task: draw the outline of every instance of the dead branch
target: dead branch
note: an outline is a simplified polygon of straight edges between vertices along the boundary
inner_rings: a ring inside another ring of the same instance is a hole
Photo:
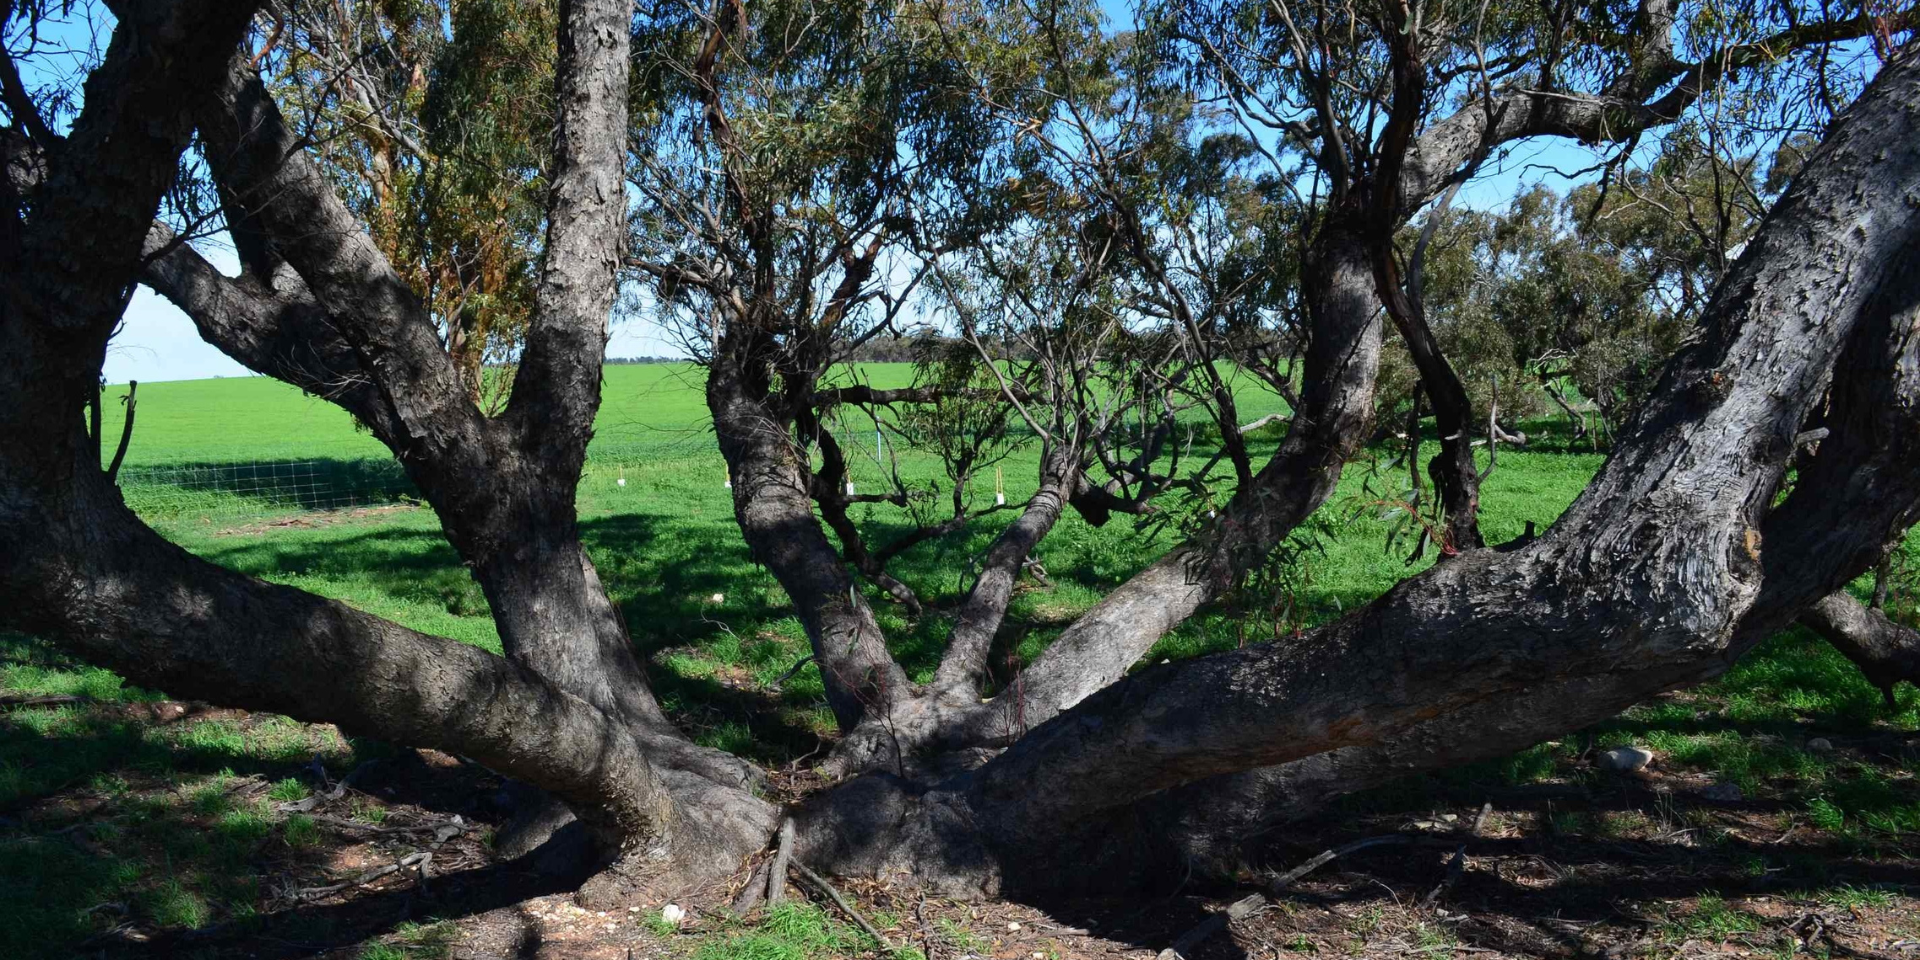
[[[1266,906],[1267,898],[1261,894],[1253,894],[1229,905],[1226,910],[1214,913],[1179,937],[1173,945],[1163,950],[1157,955],[1156,960],[1184,960],[1187,953],[1195,949],[1205,940],[1228,927],[1233,922],[1245,919]]]
[[[425,864],[433,855],[426,851],[419,851],[408,855],[393,863],[367,871],[349,880],[329,885],[294,889],[286,892],[286,898],[293,900],[317,899],[353,887],[362,886],[406,868]]]
[[[792,819],[786,819],[782,824],[778,832],[778,848],[770,869],[766,901],[769,908],[777,906],[784,901],[787,878],[795,836],[795,829]]]
[[[1342,846],[1324,851],[1295,868],[1269,882],[1269,890],[1278,893],[1285,890],[1302,877],[1334,859],[1374,846],[1409,843],[1412,839],[1404,835],[1396,834],[1362,839]]]
[[[1422,908],[1430,907],[1436,903],[1441,896],[1453,886],[1464,873],[1466,862],[1466,847],[1462,844],[1449,860],[1446,876],[1422,901]]]
[[[769,873],[770,863],[762,862],[753,870],[745,886],[734,899],[730,908],[735,917],[744,918],[751,914],[760,904],[766,893]]]
[[[122,400],[125,410],[122,432],[114,455],[107,471],[107,482],[111,484],[115,483],[129,446],[135,421],[137,381],[130,381],[127,395]]]
[[[821,876],[798,861],[791,863],[794,870],[828,897],[867,934],[880,944],[885,952],[891,954],[895,949],[891,942],[839,893],[840,892]],[[787,830],[791,829],[789,820]]]
[[[1232,922],[1244,919],[1263,908],[1268,902],[1264,894],[1252,894],[1232,904],[1225,910],[1213,914],[1180,936],[1173,945],[1157,954],[1156,960],[1182,960],[1203,941],[1228,927]],[[1268,889],[1275,894],[1282,892],[1303,876],[1336,858],[1373,846],[1410,843],[1412,838],[1396,834],[1362,839],[1321,853],[1271,881]]]
[[[325,803],[342,798],[356,779],[379,761],[373,760],[361,764],[330,788],[319,791],[302,800],[278,804],[275,808],[277,812],[288,813],[306,813]],[[324,768],[320,766],[316,757],[314,767],[324,785],[327,779]]]
[[[93,698],[75,695],[8,695],[0,697],[0,707],[66,705],[92,703],[97,702]]]

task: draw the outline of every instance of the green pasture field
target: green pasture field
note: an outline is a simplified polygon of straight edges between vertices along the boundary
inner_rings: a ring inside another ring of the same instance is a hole
[[[262,893],[239,867],[267,847],[296,849],[312,826],[221,792],[234,777],[262,777],[297,795],[299,769],[315,756],[337,769],[385,748],[290,722],[152,729],[87,707],[159,699],[32,638],[0,636],[0,696],[83,696],[73,705],[0,707],[0,905],[0,956],[48,955],[104,929],[103,901],[162,930],[245,920]],[[499,651],[486,601],[443,538],[432,511],[415,501],[381,446],[334,406],[265,378],[142,384],[126,483],[128,500],[168,537],[215,564],[331,597],[418,629]],[[772,576],[752,563],[734,525],[725,472],[706,419],[700,370],[687,364],[611,366],[579,501],[583,538],[649,665],[664,706],[704,742],[778,765],[814,754],[833,726],[812,666],[775,685],[805,655],[805,636]],[[1920,729],[1920,695],[1904,686],[1892,706],[1832,649],[1798,629],[1775,637],[1726,676],[1691,692],[1638,707],[1599,727],[1477,768],[1351,800],[1351,809],[1418,809],[1479,783],[1521,784],[1580,775],[1579,758],[1594,747],[1632,741],[1653,747],[1672,765],[1773,798],[1857,849],[1903,843],[1920,829],[1920,793],[1908,768],[1807,750],[1807,736],[1905,736]],[[1367,602],[1432,560],[1406,561],[1411,547],[1391,499],[1405,470],[1379,449],[1351,466],[1333,499],[1287,547],[1291,562],[1259,593],[1195,617],[1161,642],[1144,662],[1200,655],[1327,620]],[[1070,511],[1037,552],[1052,585],[1025,584],[1014,600],[1000,674],[1038,654],[1069,621],[1175,541],[1177,523],[1146,527],[1122,517],[1096,530]],[[1548,439],[1527,450],[1503,450],[1483,492],[1483,531],[1495,543],[1550,524],[1601,466],[1601,454],[1567,451],[1548,423],[1527,425]],[[1013,511],[1000,511],[971,529],[907,552],[893,569],[931,608],[917,621],[870,593],[899,657],[916,679],[932,673],[947,625],[940,612],[970,585],[970,564]],[[319,462],[324,482],[367,487],[354,509],[312,512],[298,498],[210,493],[167,499],[167,469]],[[103,797],[116,812],[100,844],[127,843],[116,857],[78,854],[14,824],[76,790]],[[915,485],[944,480],[932,458],[874,450],[873,424],[851,411],[839,426],[857,484],[876,486],[893,470]],[[1000,470],[1008,503],[1018,505],[1035,489],[1036,449],[1012,455]],[[855,516],[875,543],[906,529],[894,507],[859,507]],[[868,365],[854,374],[884,387],[908,381],[906,365]],[[1244,419],[1280,409],[1279,400],[1247,390]],[[108,436],[117,436],[120,386],[107,388]],[[1271,452],[1280,434],[1268,428],[1254,436],[1256,457]],[[993,502],[992,472],[973,489],[978,506]],[[164,794],[128,787],[143,777],[171,784]],[[1604,828],[1571,820],[1555,829]]]

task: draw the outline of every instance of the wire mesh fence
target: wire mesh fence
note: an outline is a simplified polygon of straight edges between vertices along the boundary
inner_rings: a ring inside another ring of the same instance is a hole
[[[132,465],[123,468],[119,480],[127,505],[149,521],[175,521],[185,519],[229,521],[313,511],[328,511],[392,504],[417,495],[398,462],[367,459],[275,459],[233,462]]]

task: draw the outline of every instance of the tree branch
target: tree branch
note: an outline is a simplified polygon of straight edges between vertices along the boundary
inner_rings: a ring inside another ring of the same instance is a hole
[[[156,222],[150,228],[143,253],[147,263],[141,281],[186,313],[203,339],[252,370],[285,382],[341,406],[391,446],[404,446],[404,439],[371,375],[361,367],[359,358],[306,288],[304,281],[284,261],[273,263],[271,277],[261,278],[249,270],[237,278],[227,278],[164,225]]]
[[[1869,36],[1887,22],[1895,29],[1909,28],[1920,19],[1912,10],[1886,18],[1867,16],[1798,25],[1758,42],[1731,45],[1712,53],[1697,66],[1671,60],[1670,43],[1648,42],[1640,46],[1641,61],[1625,75],[1633,81],[1603,94],[1575,95],[1539,90],[1513,90],[1494,97],[1491,105],[1472,102],[1426,130],[1412,143],[1405,172],[1399,180],[1400,209],[1414,211],[1444,191],[1449,176],[1467,162],[1481,144],[1495,145],[1532,136],[1551,135],[1570,137],[1589,143],[1623,142],[1646,130],[1675,120],[1708,90],[1727,77],[1775,59],[1782,51]],[[1659,16],[1643,16],[1640,28],[1658,32]],[[1684,80],[1665,94],[1647,101],[1666,83],[1683,76]]]
[[[130,3],[121,14],[102,64],[88,76],[83,107],[56,156],[42,153],[47,176],[34,190],[35,211],[20,239],[23,253],[41,262],[12,264],[14,278],[32,275],[38,288],[62,291],[57,301],[42,303],[29,296],[19,303],[35,321],[100,337],[120,318],[126,293],[136,279],[141,242],[165,192],[177,175],[177,161],[192,132],[191,112],[182,109],[215,85],[220,63],[237,47],[259,3],[192,0],[172,4]]]
[[[1893,621],[1880,611],[1868,607],[1844,592],[1836,592],[1818,601],[1801,614],[1799,622],[1811,629],[1855,663],[1871,683],[1882,691],[1889,705],[1894,703],[1894,688],[1901,681],[1920,684],[1920,632]]]
[[[1206,603],[1224,595],[1330,496],[1348,458],[1365,436],[1370,419],[1381,334],[1370,266],[1362,239],[1339,227],[1328,227],[1316,241],[1305,290],[1315,328],[1307,351],[1302,399],[1287,438],[1250,484],[1239,488],[1213,525],[1179,546],[1111,592],[1070,626],[1023,674],[1013,693],[980,707],[968,723],[968,740],[1003,743],[1119,679],[1164,635]]]
[[[417,296],[368,236],[287,127],[266,88],[240,56],[230,62],[213,107],[203,111],[199,123],[209,167],[221,188],[237,233],[259,238],[249,243],[292,266],[334,330],[356,352],[359,367],[379,390],[395,430],[384,438],[403,463],[431,468],[423,488],[431,496],[458,491],[457,476],[482,477],[490,471],[485,419],[470,400],[463,379]],[[266,264],[248,264],[264,278],[273,275]],[[468,490],[466,497],[478,509],[483,498]]]
[[[1794,436],[1838,362],[1859,343],[1901,351],[1900,370],[1919,362],[1896,335],[1920,305],[1920,227],[1906,211],[1920,199],[1920,62],[1892,63],[1839,124],[1730,275],[1702,325],[1707,335],[1671,363],[1635,434],[1625,439],[1591,486],[1547,534],[1517,552],[1472,554],[1403,583],[1363,611],[1298,641],[1262,645],[1145,671],[1088,699],[1024,738],[982,770],[969,793],[978,810],[1003,809],[1011,843],[1028,842],[1047,824],[1205,777],[1391,739],[1440,715],[1513,696],[1551,679],[1572,681],[1617,672],[1623,662],[1668,682],[1711,674],[1876,558],[1885,530],[1920,506],[1913,470],[1876,477],[1876,509],[1897,515],[1835,524],[1829,510],[1778,511],[1780,544],[1757,529],[1785,474]],[[1837,469],[1803,496],[1834,499],[1862,471]],[[1810,536],[1851,536],[1851,549],[1810,550]],[[1038,795],[1029,788],[1041,771],[1060,788]],[[1629,623],[1607,611],[1636,610]]]
[[[578,476],[601,397],[601,377],[625,225],[626,197],[622,175],[627,133],[628,62],[631,4],[622,0],[563,0],[560,6],[559,52],[555,70],[558,130],[548,203],[547,233],[535,310],[506,414],[549,471]]]

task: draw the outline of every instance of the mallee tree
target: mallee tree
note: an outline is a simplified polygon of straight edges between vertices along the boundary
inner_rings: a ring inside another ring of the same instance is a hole
[[[581,895],[594,903],[663,895],[736,870],[790,822],[799,859],[822,873],[907,878],[959,896],[1140,883],[1216,856],[1264,825],[1391,778],[1500,754],[1600,720],[1649,695],[1711,677],[1877,562],[1889,535],[1920,518],[1920,218],[1920,60],[1896,48],[1768,215],[1588,489],[1550,529],[1525,542],[1462,550],[1338,621],[1296,637],[1134,671],[1136,661],[1171,624],[1224,593],[1321,502],[1366,431],[1379,344],[1375,260],[1358,225],[1403,218],[1419,183],[1368,207],[1368,182],[1350,169],[1341,203],[1376,212],[1314,240],[1323,269],[1305,273],[1305,372],[1289,437],[1207,525],[1100,604],[991,702],[965,695],[985,645],[956,642],[934,685],[907,683],[852,574],[821,530],[805,437],[826,349],[803,341],[871,297],[876,252],[915,227],[913,177],[875,166],[868,209],[800,210],[765,190],[735,138],[742,94],[726,85],[762,21],[759,5],[723,1],[685,37],[702,147],[720,152],[715,204],[696,204],[719,256],[651,261],[655,275],[701,284],[712,325],[709,397],[744,533],[802,609],[848,747],[835,757],[841,781],[788,810],[763,800],[753,764],[691,743],[663,712],[576,531],[575,494],[600,397],[600,368],[621,270],[627,269],[634,129],[633,37],[654,41],[652,14],[616,0],[559,3],[543,240],[516,375],[497,415],[481,410],[445,328],[340,196],[258,74],[266,38],[249,30],[259,4],[115,0],[115,36],[64,131],[43,117],[6,61],[0,314],[0,626],[38,633],[143,685],[459,753],[546,792],[583,825],[600,867]],[[435,509],[449,541],[484,589],[504,643],[501,657],[191,557],[139,521],[101,470],[83,415],[128,292],[141,282],[183,307],[205,338],[252,368],[340,404],[388,446]],[[156,218],[195,139],[242,264],[225,277]],[[1004,609],[1004,577],[1079,488],[1075,464],[1055,461],[1054,502],[1028,507],[970,598]],[[991,223],[897,243],[938,259],[998,228]],[[1516,84],[1507,116],[1559,116]],[[893,31],[941,11],[889,4]],[[1420,58],[1402,48],[1396,89],[1412,89]],[[816,248],[794,246],[785,217],[809,221]],[[1368,21],[1391,37],[1400,12],[1383,6]],[[1149,255],[1156,236],[1142,229],[1131,256]]]

